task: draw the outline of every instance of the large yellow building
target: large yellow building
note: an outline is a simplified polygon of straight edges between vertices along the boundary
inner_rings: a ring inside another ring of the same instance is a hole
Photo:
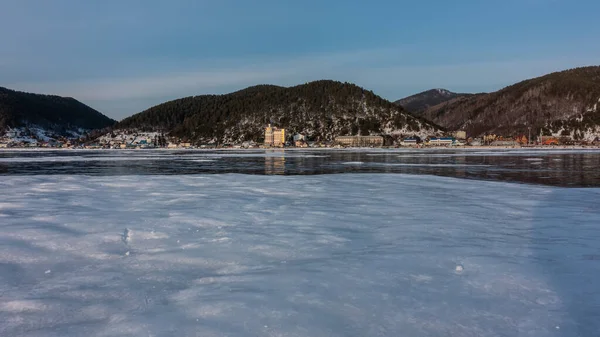
[[[285,129],[279,129],[275,127],[272,127],[270,124],[266,127],[265,132],[265,138],[264,145],[266,146],[279,147],[283,147],[285,143]]]

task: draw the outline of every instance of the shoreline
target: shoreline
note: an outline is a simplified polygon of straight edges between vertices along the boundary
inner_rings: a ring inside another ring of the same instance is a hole
[[[558,146],[526,146],[522,147],[506,146],[453,146],[449,147],[441,146],[435,146],[415,147],[411,146],[403,147],[325,147],[303,148],[297,147],[275,148],[162,148],[114,149],[92,148],[88,149],[84,148],[60,148],[38,147],[20,147],[0,148],[0,152],[27,151],[113,151],[198,151],[204,152],[215,151],[312,151],[327,150],[350,151],[356,150],[359,151],[369,150],[374,151],[409,151],[420,152],[445,150],[452,151],[491,150],[518,150],[522,151],[537,150],[553,151],[564,150],[600,150],[600,145],[560,145]]]

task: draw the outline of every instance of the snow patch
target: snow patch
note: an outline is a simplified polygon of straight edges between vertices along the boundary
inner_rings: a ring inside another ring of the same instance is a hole
[[[11,300],[13,301],[0,302],[0,312],[11,313],[37,312],[45,311],[48,307],[43,301],[39,300]]]

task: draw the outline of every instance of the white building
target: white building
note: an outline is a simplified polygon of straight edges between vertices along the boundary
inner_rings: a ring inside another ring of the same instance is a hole
[[[418,142],[416,138],[404,138],[400,143],[401,146],[414,146],[418,145]]]
[[[440,137],[433,137],[435,138],[430,138],[428,144],[431,145],[451,145],[454,143],[454,139],[450,137],[438,138]]]

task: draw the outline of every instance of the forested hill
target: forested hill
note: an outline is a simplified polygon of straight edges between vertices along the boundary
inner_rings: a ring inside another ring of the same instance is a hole
[[[29,126],[33,125],[56,132],[63,130],[83,129],[90,130],[104,128],[113,125],[115,121],[86,105],[72,98],[63,97],[51,95],[45,95],[21,92],[0,87],[0,131],[10,128]]]
[[[494,133],[508,136],[527,132],[529,126],[536,135],[541,130],[547,135],[570,136],[576,139],[593,139],[600,135],[600,67],[594,66],[567,70],[520,82],[493,93],[459,97],[427,109],[422,116],[451,130],[464,129],[471,137],[487,133]]]
[[[288,129],[288,134],[301,133],[314,140],[330,140],[339,135],[367,135],[372,134],[395,135],[431,135],[440,133],[440,128],[407,112],[402,108],[354,84],[323,80],[287,88],[269,85],[259,85],[225,95],[206,95],[183,98],[161,104],[123,120],[116,127],[121,129],[160,130],[168,132],[172,135],[198,142],[206,141],[235,142],[250,140],[261,141],[267,122]]]

